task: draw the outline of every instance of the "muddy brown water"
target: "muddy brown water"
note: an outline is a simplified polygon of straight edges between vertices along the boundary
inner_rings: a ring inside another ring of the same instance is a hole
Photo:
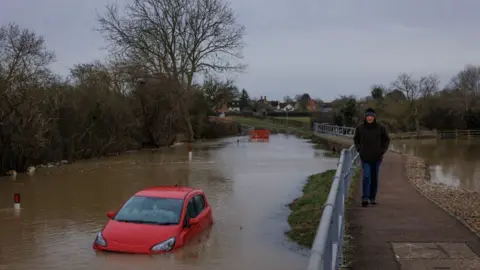
[[[268,143],[250,143],[244,140],[237,143],[236,137],[194,146],[193,162],[188,163],[187,147],[179,147],[154,151],[142,151],[127,153],[119,156],[78,162],[54,168],[37,169],[34,175],[21,174],[15,179],[8,177],[0,178],[0,269],[209,269],[290,270],[305,269],[308,259],[308,252],[292,243],[283,235],[288,228],[287,218],[289,211],[286,205],[301,194],[301,189],[308,175],[336,167],[337,159],[325,157],[305,141],[286,135],[273,135]],[[203,241],[191,245],[171,254],[153,256],[93,252],[92,244],[96,234],[107,223],[106,211],[116,210],[123,201],[140,189],[154,185],[170,185],[174,184],[187,185],[204,190],[213,209],[215,225],[202,236]],[[20,193],[22,197],[20,213],[13,210],[13,193]]]
[[[480,140],[460,140],[450,139],[448,140],[427,139],[423,140],[392,140],[391,144],[392,148],[412,155],[416,155],[427,160],[430,166],[430,171],[431,181],[435,183],[441,183],[449,186],[462,188],[473,191],[480,192]]]

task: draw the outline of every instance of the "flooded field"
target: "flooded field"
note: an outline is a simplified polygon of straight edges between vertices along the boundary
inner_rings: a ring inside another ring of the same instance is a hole
[[[442,183],[450,186],[459,187],[473,191],[480,192],[480,140],[445,140],[428,139],[424,140],[392,140],[391,144],[392,148],[408,154],[413,154],[425,159],[429,162],[430,166],[431,181],[438,183]]]
[[[194,146],[193,162],[188,162],[187,147],[180,147],[151,151],[132,152],[119,156],[78,162],[56,168],[37,169],[34,175],[19,174],[16,179],[8,177],[0,178],[0,269],[157,269],[262,270],[287,270],[305,269],[309,254],[286,239],[283,232],[288,229],[287,218],[289,211],[286,205],[299,195],[305,180],[308,175],[336,167],[337,160],[325,157],[306,142],[292,136],[274,135],[268,143],[236,142],[236,138]],[[94,253],[92,246],[96,233],[107,223],[106,211],[116,210],[124,200],[140,189],[154,185],[170,185],[175,184],[203,188],[212,206],[215,224],[200,243],[191,245],[172,254],[155,256]],[[13,193],[20,193],[22,197],[21,212],[15,213],[13,209]]]

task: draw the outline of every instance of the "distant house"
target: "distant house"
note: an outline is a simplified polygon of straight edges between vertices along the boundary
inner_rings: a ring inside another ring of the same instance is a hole
[[[229,102],[228,105],[228,111],[231,112],[240,112],[240,106],[239,102],[233,101],[234,102]]]
[[[216,108],[216,112],[219,113],[224,113],[228,111],[228,104],[226,103],[222,103],[221,105]]]
[[[265,105],[268,105],[269,104],[266,96],[261,96],[259,102]]]
[[[222,103],[221,105],[216,108],[217,115],[220,117],[225,117],[225,113],[229,111],[228,108],[228,107],[227,103]]]
[[[284,103],[278,102],[276,107],[276,111],[283,111],[283,109],[286,105],[286,103]]]
[[[317,102],[315,100],[311,99],[309,99],[307,103],[306,109],[308,110],[306,111],[313,112],[317,111]]]
[[[284,108],[283,109],[284,111],[288,111],[288,112],[296,110],[295,109],[295,105],[297,104],[293,103],[291,104],[286,104]]]
[[[266,98],[266,96],[261,96],[259,100],[257,100],[255,105],[254,106],[256,114],[259,115],[264,116],[267,112],[271,110],[271,107]]]
[[[280,112],[285,111],[293,111],[295,110],[294,105],[294,103],[278,102],[276,107],[275,109]]]
[[[280,103],[279,101],[270,101],[269,104],[270,107],[275,110],[278,111],[278,107]]]

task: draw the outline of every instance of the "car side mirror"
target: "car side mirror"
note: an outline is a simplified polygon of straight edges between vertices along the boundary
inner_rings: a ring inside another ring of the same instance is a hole
[[[109,219],[113,219],[113,217],[114,217],[116,213],[114,212],[110,212],[112,211],[106,213],[106,214]]]
[[[199,219],[197,218],[190,218],[189,220],[189,224],[192,225],[198,224],[199,223]]]

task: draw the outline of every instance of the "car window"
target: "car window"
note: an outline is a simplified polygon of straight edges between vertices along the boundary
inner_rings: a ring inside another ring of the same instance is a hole
[[[142,196],[133,196],[128,200],[115,216],[115,220],[126,222],[143,223],[166,224],[178,224],[180,221],[183,203],[183,199],[162,198]]]
[[[194,197],[195,201],[195,204],[198,215],[199,214],[204,210],[205,206],[205,201],[204,196],[199,194]]]
[[[197,217],[198,214],[197,209],[196,207],[194,198],[191,198],[188,204],[187,209],[187,215],[189,218],[193,218]]]

